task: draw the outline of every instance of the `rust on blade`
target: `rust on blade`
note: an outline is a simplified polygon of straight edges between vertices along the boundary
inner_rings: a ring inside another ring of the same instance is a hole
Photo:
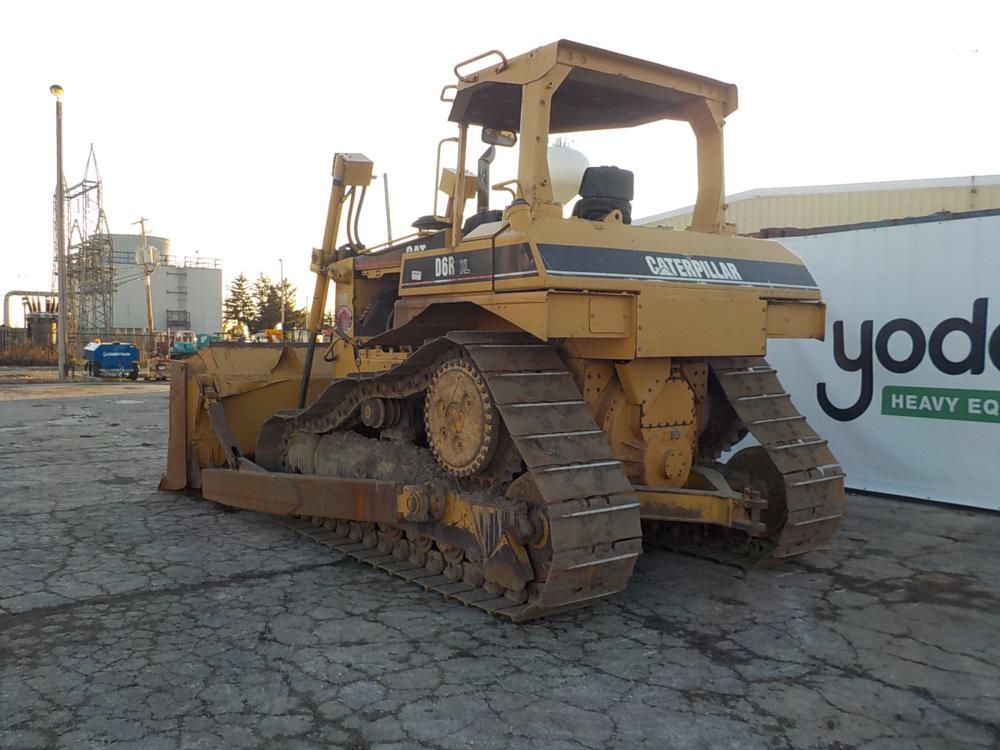
[[[222,469],[203,469],[202,474],[202,495],[207,499],[233,507],[280,515],[318,516],[332,518],[349,518],[356,521],[386,523],[397,523],[397,496],[403,487],[399,483],[375,480],[338,478],[322,476]]]

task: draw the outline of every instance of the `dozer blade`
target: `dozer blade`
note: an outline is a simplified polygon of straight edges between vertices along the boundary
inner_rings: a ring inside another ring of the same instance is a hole
[[[230,432],[225,442],[233,441],[240,454],[252,454],[259,430],[266,420],[279,410],[292,409],[296,406],[306,346],[270,344],[216,343],[181,361],[172,362],[170,393],[168,453],[166,471],[159,485],[159,490],[174,491],[201,486],[201,469],[229,465],[232,455],[214,429],[209,414],[210,405],[217,412],[220,407]],[[309,398],[314,398],[330,382],[329,374],[322,371],[320,360],[311,373]]]
[[[168,421],[168,451],[166,471],[158,485],[159,491],[180,491],[187,485],[186,445],[187,441],[186,399],[187,387],[185,362],[176,361],[171,364]]]

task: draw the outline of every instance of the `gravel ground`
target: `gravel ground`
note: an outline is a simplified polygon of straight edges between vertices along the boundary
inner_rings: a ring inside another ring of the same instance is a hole
[[[54,366],[22,366],[0,365],[0,384],[33,383],[48,381],[58,382],[58,368]]]
[[[0,385],[0,746],[4,748],[314,748],[871,748],[983,748],[1000,746],[1000,515],[862,496],[850,497],[847,517],[831,549],[779,568],[747,572],[663,551],[647,550],[627,591],[590,609],[522,626],[500,621],[330,553],[251,513],[227,512],[207,502],[154,490],[165,456],[166,386],[142,383],[88,386]]]

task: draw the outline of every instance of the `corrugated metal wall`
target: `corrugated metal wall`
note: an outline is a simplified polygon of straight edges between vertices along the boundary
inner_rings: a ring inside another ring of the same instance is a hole
[[[732,201],[727,210],[727,221],[736,225],[740,234],[753,233],[765,228],[781,227],[814,228],[920,216],[946,211],[953,213],[994,208],[1000,208],[1000,184],[987,184],[972,187],[968,185],[956,186],[912,188],[891,188],[875,190],[851,190],[778,195],[760,195]],[[649,221],[649,225],[685,229],[691,222],[691,212],[681,215]]]

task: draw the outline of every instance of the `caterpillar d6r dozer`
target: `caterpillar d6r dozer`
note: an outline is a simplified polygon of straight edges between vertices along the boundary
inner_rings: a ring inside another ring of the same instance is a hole
[[[367,249],[357,240],[358,216],[374,165],[359,153],[337,153],[323,244],[311,254],[316,279],[307,346],[214,344],[175,366],[171,382],[169,457],[162,490],[194,489],[216,503],[269,513],[293,530],[406,580],[516,622],[575,608],[624,589],[645,540],[726,562],[764,563],[809,552],[830,540],[843,510],[843,472],[823,439],[810,429],[764,359],[768,338],[823,338],[825,310],[817,284],[798,258],[777,242],[739,237],[724,222],[722,120],[737,107],[734,85],[564,40],[509,59],[495,51],[456,66],[457,82],[442,92],[457,126],[455,166],[436,170],[435,188],[447,196],[447,210],[418,219],[414,235]],[[665,119],[687,121],[696,135],[699,186],[692,224],[687,231],[631,226],[632,172],[612,167],[588,168],[577,185],[580,196],[566,219],[547,153],[549,134],[630,127]],[[491,209],[489,172],[496,146],[518,147],[516,178],[492,187],[505,198],[503,209]],[[316,346],[331,283],[336,285],[333,342]],[[480,131],[487,148],[475,176],[465,170],[470,136]],[[758,442],[722,463],[718,459],[749,432]],[[489,55],[497,61],[467,73]]]

